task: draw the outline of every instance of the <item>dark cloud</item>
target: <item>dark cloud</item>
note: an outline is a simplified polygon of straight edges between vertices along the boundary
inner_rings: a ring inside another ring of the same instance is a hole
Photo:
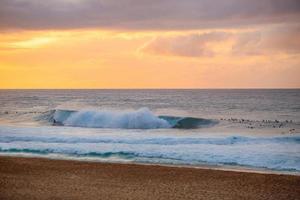
[[[49,1],[33,0],[0,0],[0,29],[4,30],[9,29],[60,29],[83,28],[97,28],[130,29],[190,29],[213,28],[231,27],[255,24],[260,23],[270,23],[299,21],[300,5],[300,0],[194,0],[111,0],[53,0]]]

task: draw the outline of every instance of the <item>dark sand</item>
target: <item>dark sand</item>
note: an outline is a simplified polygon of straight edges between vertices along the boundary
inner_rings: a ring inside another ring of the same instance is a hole
[[[208,200],[213,199],[256,199],[254,200],[263,199],[285,200],[300,199],[300,176],[286,175],[264,174],[240,172],[234,172],[215,170],[158,166],[126,164],[112,164],[89,162],[68,161],[33,158],[8,157],[0,156],[0,199],[3,200],[7,199],[12,200],[16,199],[25,200],[36,199],[40,200],[47,199],[115,199],[200,199]]]

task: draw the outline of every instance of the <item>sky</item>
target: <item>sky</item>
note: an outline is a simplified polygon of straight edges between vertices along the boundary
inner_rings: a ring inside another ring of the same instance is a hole
[[[27,88],[138,88],[300,88],[300,0],[144,0],[53,0],[49,1],[33,0],[0,0],[0,88]]]

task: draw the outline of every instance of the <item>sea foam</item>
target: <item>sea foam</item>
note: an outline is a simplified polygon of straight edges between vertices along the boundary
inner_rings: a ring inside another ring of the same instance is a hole
[[[201,164],[224,165],[233,165],[289,171],[300,171],[300,136],[294,136],[259,137],[239,136],[211,136],[208,134],[177,134],[179,135],[162,134],[156,131],[121,130],[95,129],[64,127],[37,127],[33,128],[25,127],[10,127],[0,126],[0,153],[14,155],[14,154],[50,157],[54,154],[75,159],[89,158],[100,159],[106,159],[109,161],[113,158],[117,158],[133,162],[172,164],[179,164],[196,165]]]

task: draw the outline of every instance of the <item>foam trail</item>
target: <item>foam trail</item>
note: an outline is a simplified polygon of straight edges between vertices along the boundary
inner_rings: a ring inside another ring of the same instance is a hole
[[[33,128],[25,127],[12,127],[0,126],[0,153],[9,154],[20,154],[41,155],[46,157],[50,157],[54,154],[75,158],[104,158],[109,160],[116,157],[122,159],[135,162],[196,165],[205,163],[208,164],[223,165],[221,164],[264,168],[276,170],[293,171],[300,172],[300,136],[253,137],[239,136],[218,136],[211,137],[207,134],[190,135],[182,134],[177,135],[163,134],[156,131],[120,130],[93,129],[65,127],[37,127]]]

